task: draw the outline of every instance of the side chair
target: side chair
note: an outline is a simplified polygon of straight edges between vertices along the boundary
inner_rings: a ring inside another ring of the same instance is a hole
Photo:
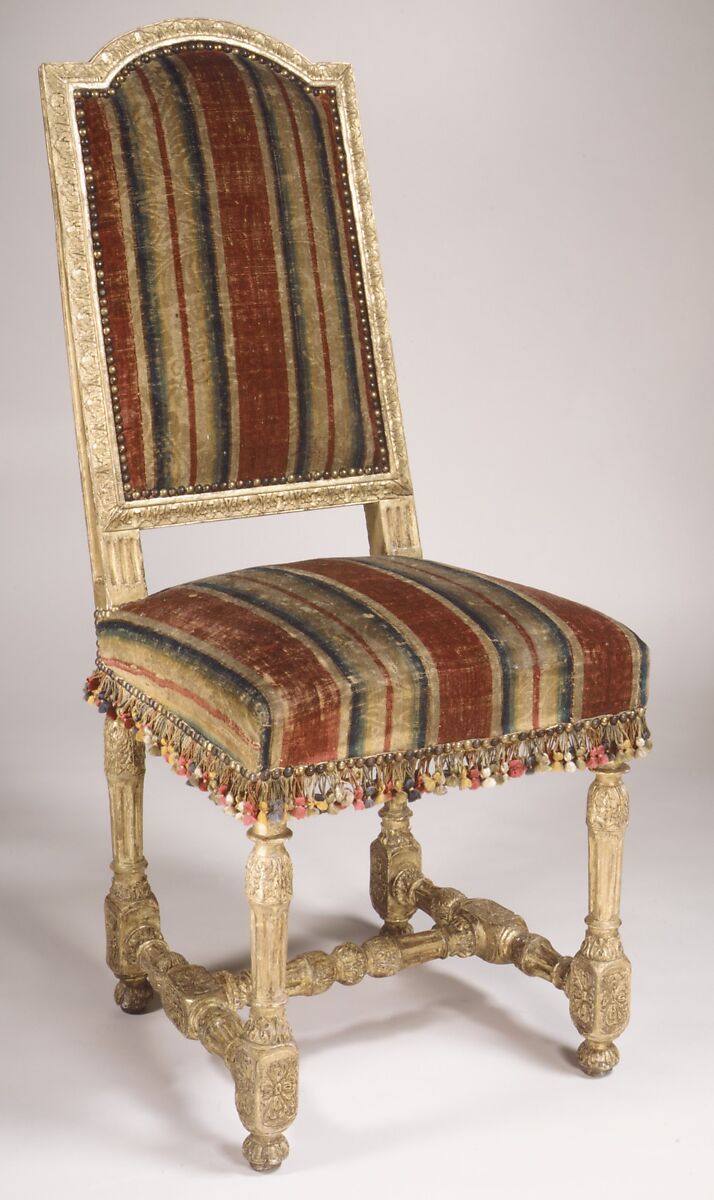
[[[619,1062],[615,1040],[629,1018],[630,967],[618,933],[622,847],[628,818],[627,763],[646,754],[647,648],[637,635],[608,616],[554,595],[421,557],[352,72],[348,65],[313,63],[269,36],[226,22],[181,19],[147,26],[113,40],[87,63],[43,65],[41,81],[76,429],[96,608],[97,660],[86,684],[86,700],[104,715],[105,768],[110,800],[113,880],[106,901],[107,963],[117,979],[115,1000],[125,1013],[142,1013],[155,990],[175,1027],[224,1060],[233,1078],[247,1161],[259,1172],[279,1166],[289,1151],[284,1133],[297,1114],[298,1054],[286,1013],[287,999],[453,955],[513,966],[564,991],[580,1041],[578,1061],[587,1075],[605,1075]],[[563,956],[510,909],[432,882],[422,871],[420,846],[410,830],[410,801],[451,788],[478,790],[541,771],[570,773],[592,771],[588,794],[589,904],[584,941],[574,957]],[[192,965],[165,943],[142,847],[142,794],[146,751],[245,827],[252,842],[245,875],[251,935],[251,966],[236,973]],[[369,556],[325,558],[238,570],[148,594],[142,559],[142,529],[349,504],[365,506]],[[382,925],[368,941],[286,957],[292,869],[287,847],[293,822],[347,809],[377,809],[382,824],[371,846],[370,899]],[[433,927],[414,933],[409,920],[419,910]]]

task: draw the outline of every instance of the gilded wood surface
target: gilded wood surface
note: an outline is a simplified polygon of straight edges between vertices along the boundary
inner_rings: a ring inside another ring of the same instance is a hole
[[[292,865],[284,842],[291,836],[284,821],[266,825],[257,822],[248,833],[254,845],[246,865],[245,886],[251,921],[251,973],[250,1010],[232,1066],[236,1085],[236,1105],[242,1122],[250,1132],[243,1145],[244,1154],[252,1167],[260,1172],[278,1167],[288,1153],[288,1144],[283,1134],[297,1113],[298,1056],[286,1014],[287,919],[292,890]]]
[[[370,847],[370,898],[373,906],[384,922],[385,932],[401,932],[410,930],[409,919],[416,910],[416,905],[399,899],[393,892],[393,883],[398,874],[407,867],[420,872],[421,866],[421,847],[410,830],[411,813],[405,792],[398,792],[380,808],[381,828],[380,834]]]
[[[131,937],[138,928],[146,926],[159,926],[159,908],[146,877],[146,861],[143,855],[143,812],[144,746],[117,721],[105,721],[105,769],[109,793],[112,848],[112,883],[105,901],[106,954],[107,964],[118,979],[115,994],[116,1001],[125,1012],[142,1012],[151,998],[152,990],[131,949]]]
[[[605,1074],[618,1060],[613,1040],[625,1027],[629,1013],[629,966],[618,937],[622,841],[630,807],[622,779],[627,766],[611,764],[598,770],[588,793],[587,822],[590,842],[589,907],[585,940],[575,958],[559,954],[544,936],[531,932],[521,916],[493,900],[469,898],[456,888],[438,886],[421,872],[419,847],[410,831],[408,808],[401,798],[382,810],[383,834],[391,855],[384,874],[379,872],[374,891],[381,906],[395,902],[401,924],[359,943],[344,942],[329,952],[309,951],[287,962],[287,915],[292,892],[292,868],[285,844],[290,834],[283,823],[254,826],[250,833],[254,846],[245,868],[246,889],[251,919],[251,969],[235,974],[194,965],[168,947],[159,928],[158,909],[146,883],[135,801],[143,770],[143,754],[130,741],[113,733],[106,738],[109,785],[130,785],[116,811],[128,817],[114,841],[118,873],[115,899],[127,923],[120,933],[121,966],[159,993],[166,1013],[180,1031],[223,1059],[234,1077],[237,1109],[249,1133],[243,1148],[250,1165],[260,1172],[278,1167],[289,1151],[284,1132],[297,1115],[298,1055],[285,1011],[288,996],[321,994],[336,983],[352,987],[366,977],[385,978],[411,966],[450,956],[476,957],[493,964],[511,964],[527,975],[542,978],[567,994],[574,1023],[585,1039],[577,1054],[587,1074]],[[405,917],[418,909],[436,922],[432,929],[410,933]],[[248,1008],[245,1021],[237,1014]]]
[[[586,920],[587,930],[582,946],[574,958],[567,989],[572,1020],[584,1039],[578,1050],[579,1063],[587,1074],[601,1075],[610,1071],[619,1061],[619,1053],[613,1040],[625,1030],[629,1020],[631,966],[624,952],[619,934],[621,878],[624,836],[629,817],[629,798],[622,779],[629,768],[624,764],[610,764],[597,771],[588,793],[587,814],[589,877],[589,911]]]

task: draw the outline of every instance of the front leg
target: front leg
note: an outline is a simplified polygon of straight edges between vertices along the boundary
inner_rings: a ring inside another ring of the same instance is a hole
[[[143,791],[145,750],[132,731],[125,728],[119,719],[105,721],[105,770],[109,793],[113,858],[111,863],[113,879],[105,904],[107,963],[118,980],[114,995],[117,1004],[127,1013],[139,1013],[144,1011],[153,994],[151,986],[136,961],[129,943],[130,935],[140,926],[159,928],[159,908],[146,877],[146,861],[143,855]]]
[[[247,835],[255,842],[246,866],[246,892],[250,908],[252,988],[250,1011],[231,1066],[236,1084],[236,1104],[240,1118],[250,1133],[243,1145],[244,1156],[256,1171],[266,1171],[279,1167],[290,1149],[283,1133],[294,1119],[297,1111],[298,1054],[286,1016],[287,918],[292,889],[292,864],[284,842],[292,835],[282,819],[271,823],[256,822]]]
[[[619,934],[621,878],[624,834],[628,823],[630,801],[622,778],[629,769],[626,764],[610,763],[597,769],[588,793],[587,814],[589,857],[589,913],[586,919],[587,931],[581,947],[573,960],[567,986],[571,1016],[576,1027],[585,1039],[578,1049],[578,1058],[584,1073],[594,1076],[607,1074],[619,1062],[619,1053],[613,1039],[623,1032],[629,1022],[631,965],[624,952]]]

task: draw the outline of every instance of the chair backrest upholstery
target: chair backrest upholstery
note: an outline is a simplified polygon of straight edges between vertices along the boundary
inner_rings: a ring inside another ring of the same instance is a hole
[[[112,42],[89,63],[46,66],[41,71],[77,429],[98,601],[121,602],[144,590],[138,530],[163,524],[346,503],[368,504],[373,550],[419,553],[372,214],[351,73],[344,65],[312,64],[287,47],[239,26],[207,21],[173,21],[150,26]]]

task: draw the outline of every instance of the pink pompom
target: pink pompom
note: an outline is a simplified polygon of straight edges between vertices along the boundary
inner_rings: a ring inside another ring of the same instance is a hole
[[[598,745],[591,750],[586,761],[588,768],[595,769],[599,766],[606,765],[609,761],[607,753],[605,749],[602,745]]]
[[[512,778],[517,778],[523,776],[526,770],[524,761],[518,759],[514,759],[509,763],[508,770],[508,775]]]

